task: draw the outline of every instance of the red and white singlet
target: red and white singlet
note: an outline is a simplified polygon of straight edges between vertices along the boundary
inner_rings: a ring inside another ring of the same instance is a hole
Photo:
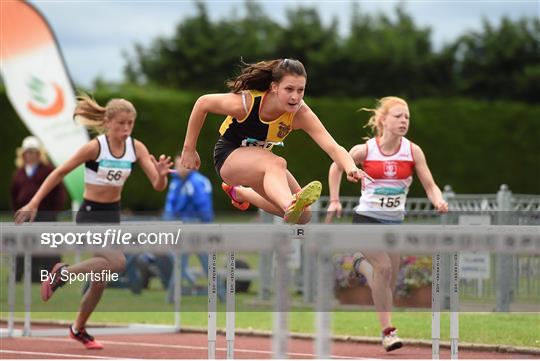
[[[384,155],[379,146],[379,138],[371,138],[366,142],[367,148],[367,154],[366,158],[362,163],[362,167],[365,172],[375,180],[375,182],[366,181],[365,188],[362,192],[359,203],[355,210],[359,214],[377,219],[386,220],[399,221],[404,219],[405,211],[405,203],[408,191],[411,184],[415,164],[412,152],[412,143],[403,136],[398,151],[390,155]]]

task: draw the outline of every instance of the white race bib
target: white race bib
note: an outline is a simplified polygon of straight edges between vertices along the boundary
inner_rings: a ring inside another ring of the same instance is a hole
[[[97,173],[99,178],[105,181],[110,185],[122,186],[129,175],[130,175],[132,166],[131,163],[132,162],[120,160],[113,160],[103,159],[99,161],[98,173]]]
[[[274,145],[283,145],[282,141],[278,143],[274,142],[261,141],[256,139],[251,138],[247,138],[243,140],[242,139],[241,146],[244,147],[257,147],[262,148],[267,150],[271,150],[272,149]]]
[[[406,194],[405,189],[384,187],[379,187],[381,188],[376,188],[370,198],[372,205],[378,208],[385,210],[404,210],[405,208]]]

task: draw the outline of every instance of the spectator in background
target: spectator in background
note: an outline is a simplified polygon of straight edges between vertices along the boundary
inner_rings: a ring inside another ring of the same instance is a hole
[[[28,136],[23,141],[21,147],[17,148],[16,155],[15,164],[17,168],[13,175],[11,183],[11,206],[13,210],[17,210],[29,202],[45,179],[54,169],[49,163],[45,152],[37,138],[33,136]],[[57,221],[58,214],[62,210],[67,198],[65,189],[62,183],[59,183],[44,199],[40,205],[35,220],[36,222]],[[50,255],[46,256],[32,256],[32,282],[40,282],[40,269],[51,269],[55,264],[61,260],[60,255]],[[23,272],[23,257],[19,256],[17,259],[16,280],[21,281]]]
[[[24,139],[21,147],[17,149],[15,162],[17,169],[12,177],[11,188],[11,205],[13,210],[17,210],[28,203],[37,191],[45,179],[54,169],[49,163],[38,139],[33,136],[29,136]],[[59,211],[62,210],[66,200],[66,190],[61,182],[43,199],[39,206],[35,221],[56,221]]]
[[[197,171],[188,169],[180,163],[180,154],[176,157],[175,164],[176,173],[171,174],[170,183],[166,200],[163,219],[168,220],[180,220],[184,223],[211,223],[214,219],[214,215],[212,199],[212,187],[209,179]],[[183,254],[181,261],[182,267],[181,271],[182,279],[185,279],[192,287],[195,283],[195,278],[189,271],[188,264],[189,254]],[[204,272],[207,273],[208,265],[208,255],[201,253],[197,254]]]

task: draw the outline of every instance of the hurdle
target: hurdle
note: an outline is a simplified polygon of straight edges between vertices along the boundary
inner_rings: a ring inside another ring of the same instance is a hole
[[[440,328],[441,320],[440,316],[441,308],[441,253],[436,253],[432,258],[432,348],[432,359],[440,359]],[[458,359],[459,331],[459,253],[452,253],[451,258],[451,271],[450,294],[450,345],[451,359]]]
[[[227,288],[226,295],[226,337],[227,355],[227,359],[234,359],[234,350],[235,328],[235,307],[236,303],[235,298],[235,252],[229,252],[228,255],[226,288]]]
[[[234,358],[235,274],[235,251],[252,252],[277,252],[278,269],[286,270],[287,253],[292,235],[290,228],[286,226],[279,227],[270,231],[257,225],[206,225],[202,228],[198,225],[179,225],[163,223],[144,223],[117,225],[79,225],[59,222],[53,223],[28,224],[17,226],[12,223],[2,223],[1,251],[9,257],[11,270],[8,283],[8,337],[13,337],[15,304],[15,258],[17,254],[44,254],[72,250],[74,248],[63,244],[53,249],[39,243],[38,234],[86,231],[91,229],[93,233],[105,234],[107,230],[120,230],[136,235],[154,230],[161,232],[176,233],[181,229],[181,244],[156,247],[148,244],[137,246],[137,252],[174,253],[174,272],[179,272],[182,253],[209,253],[208,308],[208,358],[215,358],[217,324],[217,287],[216,252],[224,252],[228,253],[227,280],[227,318],[226,322],[227,358]],[[274,321],[281,326],[275,327],[276,331],[287,324],[286,310],[287,296],[282,294],[287,288],[287,277],[285,272],[275,278],[278,283],[276,295],[278,311]],[[174,330],[181,331],[180,303],[181,294],[179,285],[175,285],[173,298],[175,315]],[[285,358],[287,337],[280,336],[274,339],[273,346],[276,354]],[[25,336],[30,336],[30,302],[25,302]],[[103,250],[95,245],[84,244],[77,247],[78,252]],[[30,279],[24,284],[24,299],[30,301]],[[113,249],[134,251],[129,244],[116,244]],[[29,263],[25,274],[30,275],[30,267]],[[253,239],[253,242],[246,242],[245,239]]]
[[[414,249],[415,253],[434,254],[436,262],[432,265],[435,277],[433,282],[432,331],[433,343],[432,352],[436,352],[435,358],[439,358],[440,328],[440,297],[434,297],[440,295],[440,254],[445,253],[452,255],[451,323],[450,328],[451,358],[458,359],[459,329],[459,252],[489,251],[494,253],[511,254],[526,253],[540,255],[540,226],[472,226],[438,225],[434,226],[422,225],[363,225],[360,237],[357,225],[342,225],[338,226],[310,225],[304,229],[306,250],[317,258],[316,277],[318,281],[317,290],[317,327],[315,351],[318,358],[329,358],[329,348],[330,340],[328,332],[330,322],[331,298],[328,292],[332,285],[325,276],[331,272],[332,268],[330,256],[332,252],[344,252],[360,249],[374,251],[388,251],[396,253],[406,253]]]
[[[217,335],[217,288],[218,286],[217,257],[216,253],[210,253],[208,265],[208,279],[207,284],[208,294],[208,328],[207,332],[208,340],[208,359],[214,359],[215,355]],[[234,359],[235,301],[235,252],[228,252],[226,275],[226,331],[227,353],[227,359]],[[181,324],[181,279],[180,270],[182,266],[180,253],[176,252],[173,255],[173,282],[174,322],[174,328],[175,332],[181,332],[182,329]]]
[[[208,359],[216,359],[217,327],[217,256],[215,252],[209,253],[208,274],[208,326],[207,330],[208,344]],[[227,257],[226,299],[226,359],[234,359],[235,320],[235,252],[228,252]]]
[[[217,328],[217,281],[216,258],[217,257],[215,252],[209,252],[208,273],[208,326],[207,330],[208,346],[208,359],[216,359],[216,354]]]
[[[320,358],[329,358],[331,296],[329,292],[332,288],[328,270],[331,269],[331,253],[360,249],[404,253],[414,250],[418,253],[445,253],[456,254],[460,251],[487,251],[506,254],[526,253],[531,254],[540,254],[540,226],[494,226],[402,225],[363,225],[360,238],[358,225],[311,225],[305,226],[273,225],[265,226],[240,224],[214,225],[176,225],[148,223],[144,224],[112,225],[91,225],[92,232],[104,234],[107,230],[118,229],[135,234],[148,232],[153,227],[161,232],[176,232],[181,228],[181,244],[163,245],[157,248],[153,245],[137,245],[137,251],[160,253],[166,252],[187,253],[206,252],[210,254],[209,271],[209,296],[217,297],[213,283],[217,278],[215,268],[215,253],[228,253],[228,301],[227,310],[231,316],[227,321],[227,358],[234,358],[234,252],[277,252],[276,281],[276,311],[274,315],[274,327],[273,349],[275,358],[285,358],[287,353],[288,305],[287,282],[287,255],[293,238],[302,238],[307,251],[317,256],[317,308],[315,353]],[[89,226],[66,223],[47,223],[17,226],[3,223],[1,243],[2,252],[11,257],[21,253],[50,253],[70,249],[65,244],[53,249],[40,244],[37,235],[47,232],[73,232],[87,230]],[[216,309],[209,297],[208,355],[215,357]],[[8,290],[9,314],[11,318],[14,311],[14,287]],[[96,245],[83,244],[79,249],[86,251],[96,250]],[[134,251],[130,245],[118,244],[114,249]],[[455,348],[457,357],[458,335],[451,335]],[[14,274],[10,274],[9,285],[14,285]],[[13,325],[12,317],[7,325]],[[455,272],[456,283],[459,275]],[[255,242],[245,242],[251,238]]]

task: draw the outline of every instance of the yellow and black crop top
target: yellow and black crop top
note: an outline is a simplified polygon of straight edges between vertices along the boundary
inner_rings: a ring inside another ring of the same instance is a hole
[[[293,126],[293,120],[296,113],[285,112],[276,119],[269,122],[263,121],[260,117],[260,107],[263,100],[267,93],[248,89],[247,93],[252,97],[251,108],[247,111],[248,115],[243,119],[237,119],[229,115],[221,125],[219,131],[222,137],[238,145],[245,139],[249,138],[264,142],[282,142],[285,137],[289,134]]]

